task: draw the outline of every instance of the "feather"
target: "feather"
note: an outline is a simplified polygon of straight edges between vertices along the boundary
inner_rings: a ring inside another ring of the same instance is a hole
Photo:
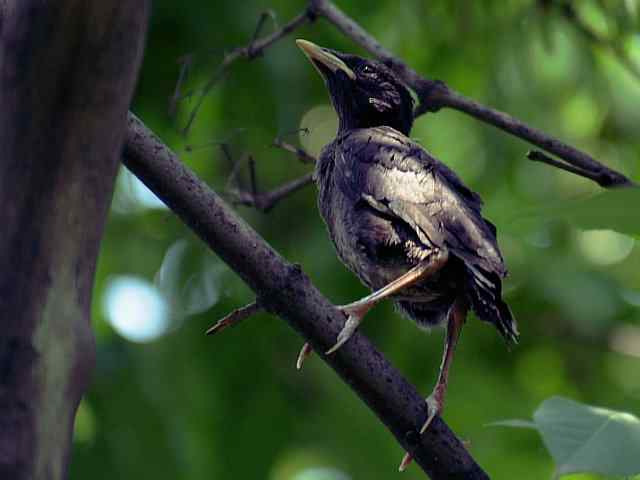
[[[493,323],[506,339],[514,340],[518,337],[515,322],[508,308],[501,298],[502,280],[507,273],[497,242],[495,227],[481,216],[482,201],[479,196],[463,184],[455,173],[428,153],[419,145],[391,127],[370,128],[350,130],[338,138],[325,154],[332,155],[335,163],[335,188],[351,203],[366,208],[366,215],[378,217],[382,224],[369,217],[364,229],[377,232],[371,238],[364,238],[367,234],[360,234],[361,242],[366,248],[375,250],[376,244],[394,245],[406,249],[405,238],[413,236],[412,247],[422,249],[425,257],[435,248],[445,248],[464,265],[464,288],[470,304],[480,319]],[[356,235],[363,228],[355,228],[352,233]],[[414,250],[410,256],[420,257]]]

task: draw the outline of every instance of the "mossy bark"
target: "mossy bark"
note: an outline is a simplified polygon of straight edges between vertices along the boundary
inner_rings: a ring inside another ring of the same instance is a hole
[[[0,478],[23,479],[62,479],[66,475],[75,410],[90,380],[95,352],[89,317],[93,280],[99,245],[117,171],[126,124],[126,117],[143,49],[148,12],[148,1],[70,0],[17,0],[0,2]]]

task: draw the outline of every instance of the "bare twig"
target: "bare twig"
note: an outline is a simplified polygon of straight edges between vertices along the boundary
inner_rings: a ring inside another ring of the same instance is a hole
[[[537,150],[532,150],[527,153],[526,157],[533,161],[543,163],[592,180],[600,184],[603,179],[597,175],[592,173],[593,172],[586,171],[565,163],[551,158],[542,152]]]
[[[505,113],[492,109],[465,97],[447,86],[444,82],[425,79],[414,70],[387,50],[373,37],[329,0],[310,0],[310,8],[317,15],[325,18],[347,36],[394,69],[401,77],[418,95],[420,104],[414,113],[418,116],[427,112],[434,112],[442,108],[452,108],[468,114],[485,123],[490,124],[506,132],[529,142],[561,158],[582,171],[590,172],[602,187],[629,186],[634,184],[626,176],[603,165],[587,154],[539,130],[533,128]]]
[[[271,18],[275,26],[276,24],[276,15],[274,11],[269,9],[261,13],[260,17],[257,24],[253,35],[248,45],[248,54],[251,59],[256,55],[260,54],[255,51],[255,43],[258,39],[262,29],[267,19]]]
[[[251,194],[255,197],[258,193],[257,177],[256,174],[255,160],[252,155],[249,155],[248,159],[250,175],[250,180]]]
[[[313,172],[308,173],[267,192],[259,192],[255,169],[255,161],[253,156],[249,156],[250,182],[250,190],[243,189],[241,185],[237,181],[238,187],[232,189],[230,186],[231,180],[237,177],[238,167],[242,162],[236,162],[227,184],[226,192],[230,197],[233,204],[238,204],[253,207],[265,213],[271,210],[278,202],[308,185],[313,184]],[[272,145],[294,154],[302,163],[316,163],[316,158],[301,148],[283,141],[280,136],[273,141]]]
[[[176,112],[178,103],[183,97],[182,91],[181,90],[190,69],[193,63],[193,55],[189,54],[179,57],[178,62],[180,65],[180,70],[174,91],[169,103],[169,117],[173,118]]]
[[[257,57],[263,54],[264,51],[276,42],[297,29],[304,24],[314,20],[315,16],[306,9],[304,12],[295,17],[281,28],[266,36],[259,39],[252,38],[248,45],[236,48],[225,54],[222,62],[213,73],[200,92],[196,104],[191,111],[186,125],[183,130],[185,136],[189,132],[194,120],[204,101],[207,96],[214,87],[224,76],[231,65],[238,60],[243,58],[248,60],[252,60]],[[264,12],[258,23],[259,29],[264,21]],[[256,29],[256,35],[260,30]]]
[[[213,335],[229,327],[237,325],[239,323],[243,320],[259,312],[264,310],[257,300],[249,304],[233,311],[221,319],[215,324],[206,330],[206,335]]]
[[[272,145],[276,147],[280,148],[296,155],[301,162],[309,164],[313,164],[316,162],[316,158],[301,148],[291,144],[284,141],[279,137],[274,140]]]
[[[344,315],[320,294],[300,268],[287,262],[192,172],[139,120],[130,113],[127,140],[123,155],[124,164],[157,195],[252,288],[266,310],[283,318],[310,343],[315,351],[324,352],[332,345],[345,320]],[[461,478],[472,480],[488,479],[487,474],[477,465],[461,443],[440,417],[436,417],[424,436],[416,433],[428,415],[424,400],[415,388],[400,375],[362,334],[357,333],[332,356],[318,355],[326,362],[350,385],[389,429],[404,449],[410,452],[419,466],[435,480]]]
[[[261,192],[253,193],[248,191],[237,189],[229,189],[228,192],[232,197],[232,203],[253,207],[265,213],[271,210],[278,202],[301,189],[313,183],[313,171],[286,183],[274,189],[267,192]]]

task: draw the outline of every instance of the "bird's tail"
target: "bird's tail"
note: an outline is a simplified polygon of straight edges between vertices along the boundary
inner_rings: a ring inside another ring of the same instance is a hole
[[[467,289],[470,302],[473,309],[477,316],[482,320],[493,324],[507,341],[511,343],[517,343],[519,335],[516,322],[509,307],[501,298],[502,292],[501,293],[502,285],[501,279],[496,273],[488,273],[478,269],[468,269],[469,274],[467,284]]]

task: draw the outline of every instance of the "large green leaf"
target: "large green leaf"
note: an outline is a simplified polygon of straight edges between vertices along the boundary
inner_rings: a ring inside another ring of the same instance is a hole
[[[534,428],[540,432],[545,445],[555,461],[557,475],[588,472],[614,476],[628,476],[640,474],[640,420],[631,414],[582,404],[562,397],[553,397],[544,401],[534,413],[532,422],[517,420],[508,420],[491,424],[499,426]]]

